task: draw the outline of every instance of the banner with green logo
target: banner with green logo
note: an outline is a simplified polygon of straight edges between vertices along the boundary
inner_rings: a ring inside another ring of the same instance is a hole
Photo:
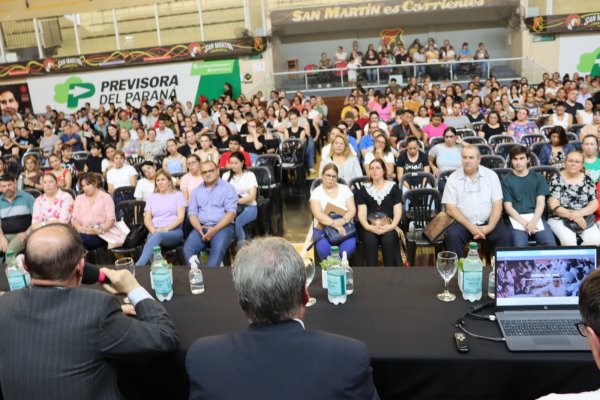
[[[55,75],[39,78],[31,78],[27,80],[31,95],[33,109],[35,113],[44,113],[47,105],[57,110],[70,114],[90,103],[94,109],[101,105],[107,108],[112,102],[118,107],[125,107],[129,102],[137,107],[144,98],[152,105],[162,98],[168,100],[174,95],[182,102],[191,101],[195,104],[199,96],[203,95],[210,99],[220,96],[223,92],[223,86],[226,81],[232,84],[235,96],[239,95],[241,86],[238,60],[221,60],[216,61],[174,63],[144,67],[115,69],[108,71],[73,74]]]

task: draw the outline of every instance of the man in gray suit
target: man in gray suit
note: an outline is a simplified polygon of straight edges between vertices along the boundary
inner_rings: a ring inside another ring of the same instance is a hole
[[[191,346],[186,356],[186,367],[190,382],[190,400],[204,399],[217,400],[258,399],[315,400],[356,399],[366,400],[379,398],[373,383],[370,360],[365,344],[353,339],[305,328],[302,320],[308,296],[304,264],[303,260],[290,243],[281,238],[270,237],[256,240],[238,252],[233,270],[234,287],[241,307],[251,323],[247,331],[200,339]]]
[[[70,225],[51,224],[34,231],[26,241],[25,262],[32,279],[33,287],[6,293],[0,299],[0,379],[4,399],[117,399],[122,398],[117,386],[117,378],[114,364],[115,358],[136,355],[162,354],[175,350],[178,345],[176,332],[164,308],[141,287],[130,272],[125,270],[117,271],[102,269],[113,285],[106,289],[114,293],[126,294],[135,308],[137,320],[124,314],[116,297],[98,290],[80,288],[84,265],[84,249],[78,234]]]

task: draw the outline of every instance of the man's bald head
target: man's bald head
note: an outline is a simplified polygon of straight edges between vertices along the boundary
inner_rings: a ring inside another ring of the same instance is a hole
[[[32,278],[56,281],[65,281],[71,277],[78,263],[84,257],[84,248],[78,233],[71,225],[57,223],[44,226],[34,231],[27,240],[25,250],[25,262]]]

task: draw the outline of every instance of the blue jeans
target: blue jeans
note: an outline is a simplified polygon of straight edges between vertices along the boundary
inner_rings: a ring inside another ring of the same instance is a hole
[[[154,234],[149,234],[146,242],[143,248],[142,254],[136,263],[136,265],[146,265],[150,260],[153,254],[153,247],[158,246],[173,247],[181,243],[183,239],[183,232],[182,228],[178,228],[173,230],[164,232],[157,232]]]
[[[314,168],[314,154],[315,156],[314,147],[314,142],[313,138],[309,135],[308,134],[307,138],[303,144],[303,147],[306,158],[306,162],[309,169]]]
[[[183,249],[186,265],[190,265],[189,260],[193,255],[197,255],[201,251],[206,250],[210,245],[210,249],[206,267],[220,267],[225,253],[229,247],[231,245],[234,231],[234,224],[229,224],[229,225],[218,231],[209,242],[203,241],[197,230],[193,230],[188,237],[184,245]]]
[[[245,240],[244,226],[257,219],[257,206],[253,205],[246,205],[245,209],[238,215],[236,216],[235,221],[235,233],[238,243],[239,243]]]
[[[322,230],[313,227],[313,239],[322,238],[316,243],[315,247],[320,259],[323,260],[329,256],[331,252],[331,244],[325,236],[322,236]],[[349,238],[345,240],[338,245],[340,252],[340,256],[345,251],[349,260],[356,250],[356,235],[355,237]]]
[[[538,245],[543,246],[556,246],[555,238],[551,229],[544,219],[543,222],[544,230],[536,233],[531,236],[536,240]],[[529,235],[524,231],[514,229],[510,223],[506,225],[508,225],[511,231],[512,236],[513,246],[518,247],[527,247],[528,245]]]
[[[251,164],[254,166],[256,163],[257,157],[258,159],[259,154],[253,153],[249,153],[250,161],[251,159]]]
[[[365,71],[367,78],[368,81],[376,81],[377,79],[377,70],[374,68],[365,68]]]

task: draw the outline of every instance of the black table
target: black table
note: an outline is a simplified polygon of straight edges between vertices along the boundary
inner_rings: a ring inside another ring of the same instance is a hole
[[[320,270],[310,288],[311,295],[317,298],[317,304],[309,308],[304,320],[307,328],[323,330],[348,336],[364,341],[367,345],[372,358],[375,383],[382,399],[531,399],[550,392],[576,392],[595,389],[600,385],[600,376],[590,352],[559,353],[510,353],[504,343],[495,343],[469,338],[470,352],[463,354],[457,352],[452,334],[458,330],[452,325],[472,304],[462,300],[454,279],[451,288],[458,300],[445,304],[435,297],[443,288],[443,281],[434,268],[354,268],[356,291],[344,305],[335,306],[328,302],[325,290],[321,289]],[[186,268],[176,267],[174,271],[175,295],[171,301],[164,303],[178,330],[182,351],[177,357],[161,364],[154,361],[144,372],[123,381],[124,391],[132,398],[186,398],[187,386],[183,365],[184,352],[196,338],[245,329],[247,322],[235,299],[229,269],[204,270],[206,293],[194,296],[190,294]],[[479,334],[500,337],[500,331],[495,322],[467,320],[467,328]],[[149,273],[139,268],[136,276],[144,286],[149,287]],[[162,379],[151,378],[158,368],[161,372]],[[139,394],[140,387],[148,389],[144,395]]]

